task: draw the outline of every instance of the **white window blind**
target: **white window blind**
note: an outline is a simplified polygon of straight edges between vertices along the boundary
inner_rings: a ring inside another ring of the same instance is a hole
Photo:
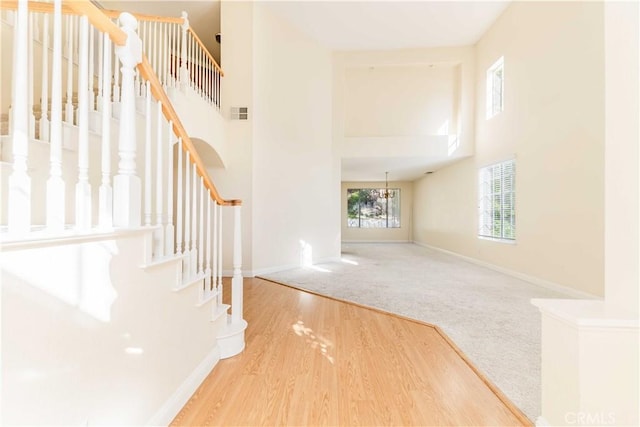
[[[503,111],[504,81],[504,60],[502,56],[487,70],[486,89],[486,118],[488,119]]]
[[[515,240],[516,223],[515,212],[515,160],[507,161],[481,168],[479,172],[479,236],[484,237],[508,240]]]

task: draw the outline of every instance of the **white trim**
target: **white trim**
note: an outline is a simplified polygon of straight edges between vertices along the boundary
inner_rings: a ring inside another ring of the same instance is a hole
[[[295,269],[300,267],[299,263],[295,264],[292,264],[279,266],[269,267],[252,270],[253,277],[254,276],[269,274],[283,271]]]
[[[158,410],[148,422],[147,425],[169,425],[171,422],[184,406],[220,360],[220,350],[217,344],[211,351],[183,382]]]
[[[424,243],[415,241],[413,241],[414,244],[458,257],[464,260],[511,276],[545,288],[566,294],[568,296],[575,298],[598,299],[600,297],[543,279],[512,270],[470,257]]]

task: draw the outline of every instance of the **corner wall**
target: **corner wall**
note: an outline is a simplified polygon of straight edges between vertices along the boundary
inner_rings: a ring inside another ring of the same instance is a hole
[[[476,156],[440,170],[415,182],[414,225],[413,240],[448,250],[514,271],[595,295],[603,295],[604,257],[604,78],[603,8],[601,3],[516,2],[511,4],[476,46]],[[480,167],[516,157],[516,192],[517,240],[515,245],[477,239],[477,171]],[[489,120],[485,120],[485,87],[486,71],[500,56],[504,56],[505,84],[505,111]]]

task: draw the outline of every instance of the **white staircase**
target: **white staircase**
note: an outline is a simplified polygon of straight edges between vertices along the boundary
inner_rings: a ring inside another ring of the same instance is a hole
[[[243,351],[246,323],[242,316],[241,201],[221,199],[165,91],[178,91],[206,103],[214,114],[219,114],[221,70],[192,33],[186,18],[139,22],[130,13],[119,16],[120,30],[113,23],[113,13],[104,14],[87,1],[68,2],[63,9],[61,1],[28,4],[21,0],[14,6],[2,4],[2,82],[11,81],[11,103],[3,99],[0,124],[0,163],[2,202],[0,213],[0,267],[2,272],[3,378],[2,422],[8,424],[166,424],[173,418],[220,358],[232,357]],[[233,264],[229,302],[223,293],[223,255],[226,246],[232,246]],[[233,241],[224,240],[223,220],[233,228]],[[13,62],[4,59],[12,51]]]

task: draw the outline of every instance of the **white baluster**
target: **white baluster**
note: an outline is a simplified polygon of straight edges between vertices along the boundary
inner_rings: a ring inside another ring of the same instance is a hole
[[[48,106],[49,98],[48,100],[49,66],[48,62],[49,56],[49,18],[48,14],[43,14],[42,56],[42,80],[41,84],[42,88],[41,103],[41,117],[39,121],[39,134],[41,140],[45,141],[49,141],[50,137],[49,131]]]
[[[18,53],[27,50],[28,36],[28,9],[27,0],[19,0],[15,22],[13,46],[14,52],[13,70],[12,129],[12,143],[13,169],[8,181],[9,190],[8,199],[10,203],[8,207],[8,229],[13,234],[23,234],[30,231],[31,215],[31,180],[27,173],[28,149],[28,106],[27,102],[28,92],[28,57]]]
[[[89,181],[89,125],[88,114],[89,110],[88,99],[88,66],[89,54],[88,49],[89,25],[87,16],[82,16],[79,21],[79,38],[78,97],[78,125],[79,129],[78,156],[78,181],[76,185],[76,229],[85,231],[91,228],[92,216],[92,212],[91,187]]]
[[[33,32],[32,37],[33,35],[33,40],[37,41],[41,41],[40,28],[38,19],[38,15],[33,14],[33,22],[32,20],[33,28]]]
[[[117,46],[115,50],[122,64],[122,95],[120,108],[119,161],[118,175],[115,176],[113,185],[114,201],[114,225],[118,227],[136,227],[140,225],[141,219],[141,184],[140,179],[136,174],[136,121],[134,75],[134,68],[142,61],[142,42],[136,33],[137,21],[131,14],[125,12],[120,15],[119,20],[122,26],[122,30],[127,34],[127,40],[125,46]]]
[[[68,58],[67,67],[67,93],[65,111],[65,122],[74,125],[74,108],[72,103],[73,91],[73,21],[73,17],[69,16],[67,30],[67,60]]]
[[[106,59],[104,53],[104,48],[105,40],[104,36],[99,36],[98,57],[98,92],[96,100],[96,107],[97,111],[102,111],[103,105],[103,99],[105,88],[110,87],[110,79],[105,79],[104,74],[110,75],[110,71],[105,71],[103,64]],[[105,42],[109,42],[108,38]],[[108,83],[105,85],[105,81]],[[109,61],[111,59],[109,56]]]
[[[243,319],[243,290],[242,261],[242,250],[241,215],[241,205],[237,205],[233,207],[234,213],[234,231],[233,254],[233,268],[231,304],[232,306],[232,315],[231,317],[232,323],[240,323]]]
[[[88,96],[88,103],[90,112],[95,110],[94,78],[94,35],[95,31],[92,26],[89,30],[89,44],[88,48],[89,64]]]
[[[65,184],[62,178],[62,25],[61,0],[54,0],[53,34],[52,79],[50,141],[50,174],[47,184],[46,224],[50,231],[60,231],[64,229],[65,219]]]
[[[188,53],[187,50],[187,32],[189,28],[189,23],[187,11],[183,11],[181,15],[183,19],[182,30],[181,47],[180,56],[181,54],[180,73],[180,82],[181,88],[185,88],[189,81],[189,76],[187,68]]]
[[[222,274],[223,274],[222,269],[222,242],[223,238],[222,231],[222,225],[223,221],[222,212],[222,206],[218,204],[218,246],[217,251],[218,267],[217,271],[218,275],[217,279],[219,296],[220,300],[220,304],[222,304],[222,295],[223,291]]]
[[[156,257],[161,258],[164,256],[164,233],[165,233],[163,221],[163,175],[166,167],[163,161],[164,148],[163,150],[162,123],[163,119],[162,112],[162,105],[159,100],[157,103],[157,111],[156,150],[157,157],[156,176],[156,228],[154,232],[154,237],[155,253]]]
[[[217,255],[218,251],[218,242],[219,238],[218,231],[218,221],[219,223],[218,214],[218,206],[217,201],[214,200],[213,203],[213,242],[211,254],[212,270],[212,287],[216,289],[218,295],[218,299],[217,304],[219,307],[222,303],[222,297],[221,293],[222,289],[217,287],[218,267],[218,259]]]
[[[200,191],[199,211],[199,225],[198,229],[199,233],[198,238],[198,263],[197,270],[199,275],[203,274],[204,264],[204,226],[205,222],[204,215],[204,181],[203,177],[200,177],[199,187]]]
[[[144,160],[145,168],[144,191],[144,226],[151,226],[152,210],[152,149],[151,120],[151,95],[150,82],[147,81],[145,90],[146,94],[145,113],[145,156]]]
[[[177,183],[176,188],[177,192],[176,205],[176,246],[175,251],[176,255],[182,255],[184,246],[183,237],[183,229],[184,225],[183,218],[183,183],[184,167],[183,156],[182,139],[178,138],[177,159]]]
[[[211,261],[212,237],[212,230],[211,225],[212,216],[211,207],[212,203],[210,190],[207,190],[206,197],[206,203],[207,207],[206,214],[207,221],[206,222],[206,232],[205,255],[204,257],[205,261],[204,276],[205,274],[205,289],[209,292],[213,291],[213,286],[211,278]]]
[[[35,41],[34,28],[34,14],[30,12],[29,17],[28,47],[28,110],[29,114],[28,118],[29,134],[29,138],[35,138],[35,127],[34,104],[34,70],[35,66],[34,59],[34,45]]]
[[[192,246],[190,229],[191,219],[191,173],[191,169],[190,156],[189,152],[185,152],[185,185],[184,204],[185,208],[184,221],[184,240],[185,242],[183,264],[183,279],[189,279],[191,276],[191,265],[190,258]]]
[[[101,159],[101,173],[102,177],[99,192],[99,223],[101,228],[105,229],[109,229],[113,227],[113,191],[111,185],[111,100],[108,92],[110,88],[111,80],[111,42],[107,33],[104,33],[101,39],[101,67],[100,71],[102,88],[100,92],[99,98],[101,113],[102,130]]]
[[[112,100],[114,104],[115,109],[119,109],[120,97],[121,96],[119,83],[120,77],[120,73],[118,65],[119,63],[119,59],[117,51],[117,46],[114,50],[114,62],[113,79],[112,96]]]
[[[198,249],[197,244],[197,197],[197,188],[196,184],[198,175],[195,163],[191,163],[192,171],[192,175],[191,173],[192,183],[192,197],[191,201],[192,205],[191,212],[191,243],[192,241],[190,256],[191,263],[190,270],[194,276],[198,273],[197,266],[197,253]]]
[[[159,65],[158,36],[158,22],[154,22],[153,25],[153,65],[152,67],[157,76],[158,75]]]
[[[167,219],[165,235],[165,255],[170,256],[174,250],[174,236],[175,228],[173,224],[173,180],[174,182],[173,175],[174,170],[173,153],[174,148],[173,139],[173,122],[169,120],[167,133],[168,137],[167,164],[168,177],[167,180]]]

